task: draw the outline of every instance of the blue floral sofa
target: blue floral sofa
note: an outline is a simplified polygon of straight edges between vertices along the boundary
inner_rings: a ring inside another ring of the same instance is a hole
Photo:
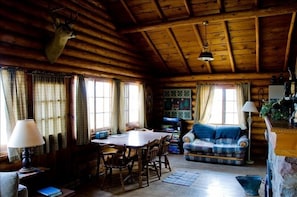
[[[239,126],[223,125],[215,125],[196,123],[198,124],[194,124],[191,130],[183,136],[183,142],[184,156],[186,160],[194,161],[215,163],[237,165],[241,165],[245,164],[247,148],[248,146],[248,139],[244,133]]]

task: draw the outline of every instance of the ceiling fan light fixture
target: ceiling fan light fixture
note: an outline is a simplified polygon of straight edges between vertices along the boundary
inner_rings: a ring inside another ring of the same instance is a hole
[[[213,56],[211,52],[203,51],[205,52],[201,52],[200,57],[199,55],[198,60],[206,61],[210,61],[214,60]]]

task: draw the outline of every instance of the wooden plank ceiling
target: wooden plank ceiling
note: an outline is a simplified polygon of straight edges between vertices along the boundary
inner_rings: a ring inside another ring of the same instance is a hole
[[[296,20],[297,0],[282,1],[276,0],[235,0],[114,0],[105,0],[104,4],[113,19],[118,31],[129,38],[143,56],[148,65],[159,77],[166,76],[181,76],[220,73],[248,73],[287,72],[288,68],[294,69],[295,65],[297,46]],[[214,57],[214,61],[207,62],[196,59],[203,49],[203,45],[206,41],[206,37],[211,51]],[[208,21],[206,35],[203,21]]]

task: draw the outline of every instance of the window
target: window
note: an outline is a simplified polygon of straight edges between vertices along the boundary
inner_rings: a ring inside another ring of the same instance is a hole
[[[136,84],[125,84],[125,93],[124,97],[125,101],[125,107],[124,112],[125,110],[126,123],[134,123],[139,122],[139,115],[140,111],[139,106],[139,86]]]
[[[87,82],[87,89],[88,105],[89,111],[88,109],[89,127],[92,133],[93,131],[109,128],[111,127],[110,119],[111,121],[111,93],[112,87],[111,82],[105,81],[101,81],[94,79],[88,79]]]
[[[239,124],[238,115],[237,102],[237,98],[236,89],[234,88],[215,88],[214,98],[213,103],[212,111],[209,123],[216,124]]]

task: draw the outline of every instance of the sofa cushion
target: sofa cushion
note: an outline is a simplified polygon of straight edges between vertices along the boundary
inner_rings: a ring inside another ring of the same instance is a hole
[[[213,153],[218,153],[223,154],[221,153],[227,154],[240,153],[244,153],[246,150],[246,148],[241,147],[236,144],[214,144],[213,151]]]
[[[202,124],[198,123],[193,125],[193,133],[195,134],[196,138],[203,139],[207,139],[207,138],[211,139],[215,139],[216,127],[212,125],[206,124]]]
[[[221,126],[217,126],[215,136],[216,139],[223,138],[230,138],[234,140],[237,140],[240,136],[241,131],[240,127],[236,126],[226,125],[219,125]]]
[[[215,140],[215,144],[236,144],[237,142],[238,141],[231,138],[220,138]]]
[[[183,144],[183,148],[186,150],[197,152],[213,153],[212,152],[212,148],[213,150],[214,143],[205,141],[204,140],[196,139],[191,143],[185,143]]]

